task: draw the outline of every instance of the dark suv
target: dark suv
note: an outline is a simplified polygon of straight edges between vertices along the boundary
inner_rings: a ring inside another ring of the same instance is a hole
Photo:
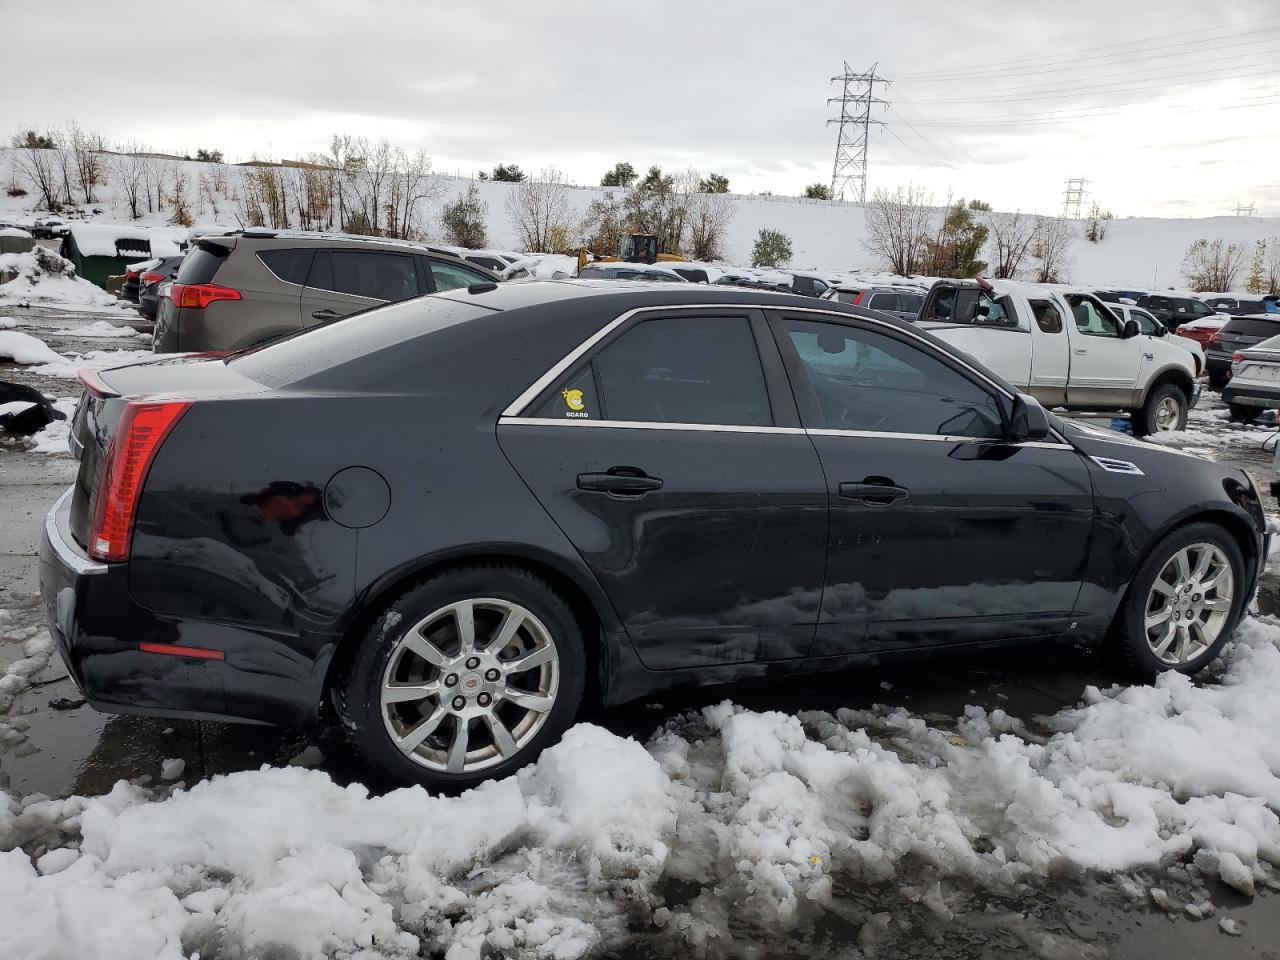
[[[1152,294],[1139,297],[1136,305],[1145,309],[1168,328],[1171,333],[1176,332],[1177,327],[1185,323],[1206,318],[1213,315],[1215,311],[1202,301],[1191,297],[1186,297]]]
[[[1211,382],[1216,386],[1225,386],[1231,377],[1232,359],[1235,354],[1272,337],[1280,334],[1280,314],[1260,314],[1246,317],[1234,317],[1226,322],[1214,337],[1210,339],[1206,348],[1206,364]]]
[[[260,344],[299,329],[382,304],[499,279],[493,273],[439,249],[388,239],[273,231],[245,231],[197,239],[182,264],[167,299],[161,302],[152,345],[156,353],[198,351],[233,351]]]

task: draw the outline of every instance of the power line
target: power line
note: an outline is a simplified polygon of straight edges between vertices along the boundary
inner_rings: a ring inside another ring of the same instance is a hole
[[[827,99],[828,104],[840,103],[840,116],[827,121],[828,125],[835,123],[839,124],[830,195],[833,200],[844,199],[845,189],[856,186],[859,202],[865,202],[869,136],[870,125],[881,121],[873,121],[870,116],[872,105],[888,103],[874,95],[876,83],[888,85],[888,81],[875,76],[876,64],[867,73],[855,73],[846,61],[842,75],[831,77],[831,82],[842,82],[842,96]]]
[[[1139,39],[1099,45],[1091,45],[1083,50],[1063,51],[1050,57],[1034,56],[1003,61],[1003,67],[1009,67],[1024,64],[1045,64],[1072,60],[1082,63],[1101,56],[1110,56],[1114,54],[1101,54],[1096,51],[1125,47],[1138,47],[1137,53],[1164,48],[1155,41],[1179,37],[1195,37],[1205,42],[1240,36],[1249,36],[1259,31],[1253,28],[1216,37],[1206,35],[1224,27],[1207,27],[1195,29],[1177,31],[1165,34],[1143,37]],[[949,74],[952,68],[941,68],[936,70],[900,74],[897,79],[901,81],[915,80]],[[1251,21],[1244,21],[1240,24],[1223,25],[1233,29],[1245,24],[1255,24],[1280,20],[1280,14],[1271,14]]]
[[[1178,110],[1180,114],[1259,108],[1280,103],[1280,95],[1268,93],[1245,98],[1249,102],[1207,107],[1190,107],[1178,102],[1152,104],[1148,101],[1135,101],[1122,105],[1123,109],[1083,113],[1072,111],[1054,111],[1043,114],[1029,115],[1014,115],[1002,117],[972,117],[933,121],[931,125],[937,127],[1001,128],[1023,126],[1048,126],[1125,115],[1129,108],[1140,104],[1171,110]]]

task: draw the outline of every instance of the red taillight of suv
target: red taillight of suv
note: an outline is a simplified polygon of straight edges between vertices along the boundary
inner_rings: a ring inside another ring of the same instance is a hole
[[[111,442],[94,503],[94,511],[87,551],[94,558],[105,561],[122,561],[128,558],[137,503],[147,472],[156,453],[170,431],[192,404],[185,400],[161,402],[130,402],[126,404]]]
[[[227,300],[241,300],[241,293],[237,290],[215,284],[191,284],[173,283],[170,292],[170,298],[176,307],[183,308],[205,309],[211,302]]]

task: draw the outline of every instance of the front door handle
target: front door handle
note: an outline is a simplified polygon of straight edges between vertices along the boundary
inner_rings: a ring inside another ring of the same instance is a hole
[[[909,495],[909,491],[905,488],[897,485],[888,477],[870,476],[859,482],[841,482],[838,487],[839,497],[846,499],[851,499],[874,505],[888,505]]]
[[[602,492],[617,496],[641,496],[648,492],[660,490],[664,482],[659,478],[649,476],[637,468],[625,467],[614,467],[604,473],[585,473],[577,475],[577,488],[590,492]]]
[[[1087,350],[1083,348],[1078,348],[1074,351],[1075,355],[1083,356],[1087,354]]]
[[[336,319],[342,315],[328,308],[311,312],[314,320],[326,321]]]

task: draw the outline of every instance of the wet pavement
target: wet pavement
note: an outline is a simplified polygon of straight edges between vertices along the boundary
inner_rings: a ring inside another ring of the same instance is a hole
[[[158,783],[165,760],[181,760],[183,782],[268,764],[317,763],[341,781],[357,778],[335,737],[322,735],[314,742],[300,734],[259,727],[101,715],[80,703],[75,687],[55,653],[7,708],[0,688],[0,784],[20,796],[104,793],[118,780]],[[1266,893],[1250,900],[1218,885],[1208,889],[1219,911],[1206,921],[1174,916],[1124,895],[1116,883],[1061,877],[1015,901],[982,903],[961,915],[943,917],[923,906],[898,921],[911,924],[911,935],[866,947],[865,955],[939,957],[1039,956],[1055,958],[1191,956],[1280,957],[1280,901]],[[961,716],[968,704],[1000,709],[1034,727],[1037,719],[1078,703],[1088,685],[1108,686],[1117,679],[1112,663],[1101,654],[1066,648],[1029,647],[976,657],[968,656],[831,675],[793,683],[720,688],[669,696],[586,717],[618,733],[644,740],[670,716],[729,697],[752,709],[794,711],[868,707],[874,704],[900,706],[938,725]],[[0,671],[24,657],[23,644],[44,629],[37,594],[36,544],[45,511],[72,481],[78,464],[67,454],[37,454],[22,440],[0,440]],[[1227,424],[1215,396],[1209,394],[1194,413],[1184,448],[1245,467],[1266,490],[1272,458],[1261,429],[1246,430]],[[777,948],[760,945],[758,956],[853,956],[857,931],[876,906],[876,889],[837,891],[848,921],[835,910],[815,928]],[[40,337],[59,353],[146,348],[144,339],[87,339],[57,332],[103,317],[0,307],[0,316],[16,317],[19,330]],[[79,385],[0,363],[0,379],[29,383],[60,399],[77,396]],[[1265,576],[1258,602],[1263,613],[1280,613],[1280,569]],[[637,958],[667,954],[641,931],[623,955]],[[1227,936],[1218,924],[1227,915],[1239,922],[1243,937]],[[1177,886],[1177,876],[1160,881]]]

